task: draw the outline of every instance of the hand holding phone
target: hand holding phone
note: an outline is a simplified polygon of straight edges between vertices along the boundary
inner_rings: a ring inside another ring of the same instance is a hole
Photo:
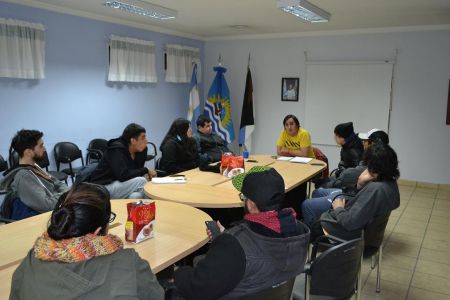
[[[221,233],[221,231],[216,221],[205,221],[205,225],[206,223],[208,237],[209,237],[211,241],[218,237]]]

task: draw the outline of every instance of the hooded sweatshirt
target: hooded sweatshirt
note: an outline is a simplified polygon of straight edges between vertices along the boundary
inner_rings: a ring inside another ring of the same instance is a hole
[[[244,221],[237,225],[227,230],[213,241],[205,258],[197,264],[196,268],[186,267],[179,268],[174,274],[175,284],[179,293],[187,299],[205,300],[210,299],[237,299],[244,295],[254,293],[294,277],[302,272],[304,267],[309,239],[309,230],[301,223],[297,222],[295,233],[290,233],[287,237],[283,232],[277,233],[260,224],[248,221]]]
[[[144,151],[135,153],[135,157],[133,160],[128,149],[128,145],[121,137],[108,141],[108,147],[105,153],[97,167],[92,174],[89,181],[93,183],[105,185],[109,184],[114,181],[124,182],[133,178],[143,176],[148,173],[148,169],[144,166],[147,156],[147,147]]]
[[[68,188],[66,184],[48,174],[48,178],[45,178],[32,171],[33,167],[39,169],[39,171],[45,173],[39,166],[25,165],[19,165],[5,172],[5,176],[0,183],[0,188],[12,192],[27,206],[40,213],[49,211],[53,209],[58,199]]]

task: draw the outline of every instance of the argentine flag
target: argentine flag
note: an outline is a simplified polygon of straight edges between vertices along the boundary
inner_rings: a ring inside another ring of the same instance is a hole
[[[230,96],[228,86],[225,79],[224,74],[226,72],[226,68],[220,66],[214,67],[214,71],[216,71],[216,75],[208,93],[208,97],[205,103],[204,114],[208,116],[212,121],[212,125],[213,131],[223,138],[228,144],[235,139],[233,125],[231,117],[230,100]]]
[[[191,127],[194,132],[197,128],[196,123],[198,117],[201,113],[199,96],[197,84],[197,64],[193,64],[192,74],[191,79],[190,85],[189,104],[187,116],[187,120],[191,121]]]

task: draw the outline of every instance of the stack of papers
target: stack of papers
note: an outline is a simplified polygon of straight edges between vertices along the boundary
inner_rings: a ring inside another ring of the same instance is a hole
[[[186,183],[186,181],[185,177],[179,176],[177,177],[158,177],[152,178],[151,182],[155,184],[182,184]]]
[[[296,163],[305,163],[305,164],[311,161],[312,159],[313,158],[301,157],[291,157],[281,156],[277,158],[277,160],[284,161],[288,161]]]

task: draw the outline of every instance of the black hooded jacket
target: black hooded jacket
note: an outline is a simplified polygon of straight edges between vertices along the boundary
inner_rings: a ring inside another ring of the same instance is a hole
[[[109,141],[108,143],[108,147],[96,169],[92,174],[89,181],[93,183],[105,185],[117,180],[123,182],[136,177],[142,176],[148,173],[148,169],[144,166],[147,156],[147,147],[144,151],[135,153],[135,159],[132,159],[131,155],[128,149],[128,143],[121,138],[117,138]]]
[[[359,163],[362,159],[364,151],[363,145],[361,139],[355,134],[354,134],[347,138],[345,143],[342,147],[340,154],[341,160],[339,164],[339,168],[343,168],[344,169],[349,168],[353,168],[359,165]]]

